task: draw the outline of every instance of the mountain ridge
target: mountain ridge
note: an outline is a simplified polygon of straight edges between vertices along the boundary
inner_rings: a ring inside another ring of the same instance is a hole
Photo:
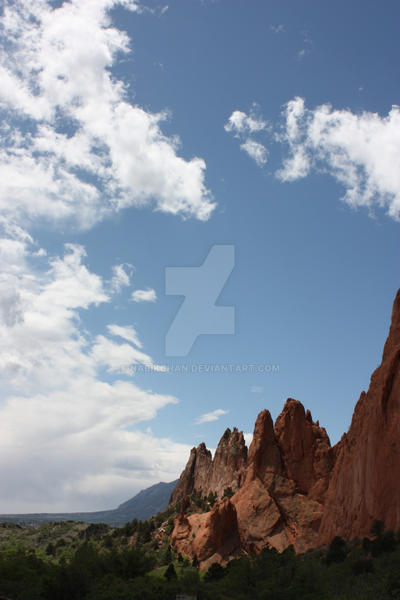
[[[177,480],[168,483],[160,482],[142,490],[133,497],[122,503],[115,509],[101,511],[85,512],[63,513],[38,513],[16,514],[0,514],[0,521],[5,521],[26,524],[34,524],[46,522],[73,521],[81,521],[89,523],[105,523],[109,525],[120,526],[134,519],[142,520],[146,520],[165,509],[173,488],[176,486]]]

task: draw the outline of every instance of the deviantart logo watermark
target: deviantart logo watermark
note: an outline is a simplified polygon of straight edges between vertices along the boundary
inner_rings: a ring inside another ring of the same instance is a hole
[[[198,336],[202,334],[234,334],[234,319],[235,315],[233,306],[216,306],[215,304],[226,282],[234,267],[234,245],[213,245],[201,266],[193,267],[167,267],[165,271],[166,294],[184,296],[185,298],[176,315],[166,335],[166,356],[187,356]]]

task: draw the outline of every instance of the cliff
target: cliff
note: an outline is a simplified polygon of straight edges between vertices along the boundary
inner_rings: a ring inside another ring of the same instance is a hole
[[[385,345],[381,364],[372,375],[369,390],[361,394],[354,411],[349,431],[342,438],[335,449],[336,459],[330,478],[326,496],[324,513],[319,535],[319,544],[328,543],[334,535],[339,535],[347,539],[363,536],[369,533],[374,520],[382,520],[388,528],[396,530],[400,527],[400,289],[394,304],[389,335]]]

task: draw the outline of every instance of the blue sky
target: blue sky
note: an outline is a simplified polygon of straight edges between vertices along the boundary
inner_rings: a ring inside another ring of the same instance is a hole
[[[168,3],[101,0],[50,3],[20,0],[4,4],[1,17],[0,107],[1,111],[0,170],[1,281],[0,372],[2,391],[0,410],[1,478],[8,483],[0,504],[0,512],[101,509],[114,506],[148,485],[177,476],[185,464],[190,447],[202,441],[214,449],[225,428],[235,426],[250,434],[258,412],[267,407],[275,419],[288,396],[298,399],[327,430],[333,444],[349,426],[354,405],[379,362],[388,329],[393,298],[399,286],[400,150],[398,3],[348,2],[174,1]],[[233,335],[200,334],[186,356],[166,356],[165,339],[183,298],[166,294],[166,268],[200,266],[214,245],[234,247],[234,266],[216,304],[235,307]],[[231,365],[232,373],[216,372],[221,365]],[[214,372],[198,372],[211,364]]]

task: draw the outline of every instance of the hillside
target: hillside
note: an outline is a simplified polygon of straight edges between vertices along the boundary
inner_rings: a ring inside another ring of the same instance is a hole
[[[5,514],[0,515],[0,521],[17,523],[27,525],[31,525],[46,522],[51,522],[74,521],[88,523],[104,523],[114,526],[121,526],[134,519],[145,520],[162,511],[167,507],[170,496],[177,482],[177,480],[169,483],[160,482],[140,492],[132,498],[121,504],[118,508],[109,510],[92,512],[60,513]]]

